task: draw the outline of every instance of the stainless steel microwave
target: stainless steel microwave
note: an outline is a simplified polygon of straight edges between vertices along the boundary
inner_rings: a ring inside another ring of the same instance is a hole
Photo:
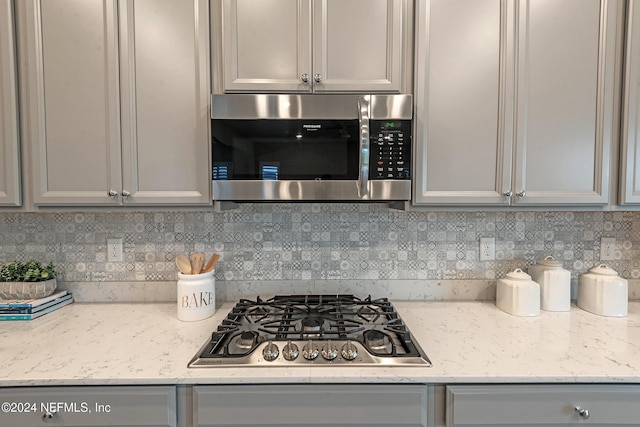
[[[213,200],[224,201],[403,201],[411,198],[412,106],[412,95],[333,95],[232,94],[211,96],[212,159]]]

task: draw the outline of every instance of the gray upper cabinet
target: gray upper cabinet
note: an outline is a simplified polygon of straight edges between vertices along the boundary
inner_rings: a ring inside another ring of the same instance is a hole
[[[215,92],[402,92],[407,68],[411,68],[408,46],[410,42],[409,5],[405,0],[218,0],[212,3],[212,21],[221,23],[212,37],[220,42],[214,45],[214,66],[218,67],[213,81]]]
[[[617,137],[615,121],[618,80],[615,75],[620,69],[621,23],[624,11],[623,2],[616,0],[425,0],[417,2],[416,127],[416,143],[414,204],[456,205],[606,205],[610,200],[612,149]]]
[[[416,111],[416,134],[413,139],[416,146],[416,156],[414,170],[414,199],[416,203],[441,204],[508,204],[508,200],[501,193],[510,187],[512,138],[510,134],[508,116],[512,114],[513,56],[506,43],[513,45],[513,33],[507,41],[507,26],[513,27],[513,2],[507,3],[500,0],[427,0],[417,2]]]
[[[620,190],[620,204],[635,205],[640,204],[640,77],[640,3],[636,0],[629,1],[626,39],[624,92],[623,109],[622,144]]]
[[[16,68],[12,0],[0,0],[0,206],[21,206],[21,193],[19,143],[17,107]]]
[[[24,117],[23,133],[28,151],[33,203],[37,205],[178,205],[211,203],[210,192],[208,128],[209,68],[208,5],[206,0],[187,2],[180,0],[30,0],[19,3],[21,68],[25,81],[21,86]]]
[[[620,79],[615,77],[620,72],[624,2],[619,0],[533,0],[520,2],[518,10],[517,62],[515,152],[516,163],[512,190],[516,195],[514,203],[528,205],[577,204],[607,204],[609,200],[611,173],[612,150],[617,141],[618,126],[616,118]]]

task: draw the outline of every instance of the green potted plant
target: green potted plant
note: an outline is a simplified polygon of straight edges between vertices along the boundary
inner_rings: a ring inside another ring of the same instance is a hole
[[[45,265],[38,261],[31,260],[24,262],[17,261],[0,266],[0,298],[5,299],[23,299],[27,298],[32,299],[45,297],[54,292],[57,286],[56,277],[56,270],[52,261]]]

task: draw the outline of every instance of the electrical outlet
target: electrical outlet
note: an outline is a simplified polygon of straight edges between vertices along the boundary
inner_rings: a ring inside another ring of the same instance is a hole
[[[107,239],[107,259],[109,262],[116,261],[123,261],[123,238],[114,238],[112,239]]]
[[[480,261],[490,261],[495,260],[495,238],[491,237],[484,237],[480,239]]]
[[[615,238],[606,237],[602,237],[601,239],[600,256],[600,260],[604,261],[608,261],[615,260],[615,246],[616,242]]]

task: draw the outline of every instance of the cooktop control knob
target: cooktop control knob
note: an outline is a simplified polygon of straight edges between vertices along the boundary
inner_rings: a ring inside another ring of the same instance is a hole
[[[353,360],[357,357],[358,353],[357,348],[351,341],[348,341],[342,346],[341,351],[342,356],[345,360],[349,360],[349,361]]]
[[[298,357],[299,353],[299,347],[294,343],[290,341],[284,346],[284,347],[282,351],[283,355],[284,358],[289,361],[293,361],[294,360]]]
[[[338,350],[336,346],[329,340],[328,342],[323,345],[321,353],[324,359],[329,360],[334,360],[338,355]]]
[[[317,358],[319,354],[319,351],[316,345],[310,340],[309,341],[309,342],[303,346],[302,353],[303,357],[308,360],[313,360]]]
[[[279,354],[279,351],[278,346],[271,341],[269,341],[262,351],[263,356],[266,361],[272,361],[278,358]]]

